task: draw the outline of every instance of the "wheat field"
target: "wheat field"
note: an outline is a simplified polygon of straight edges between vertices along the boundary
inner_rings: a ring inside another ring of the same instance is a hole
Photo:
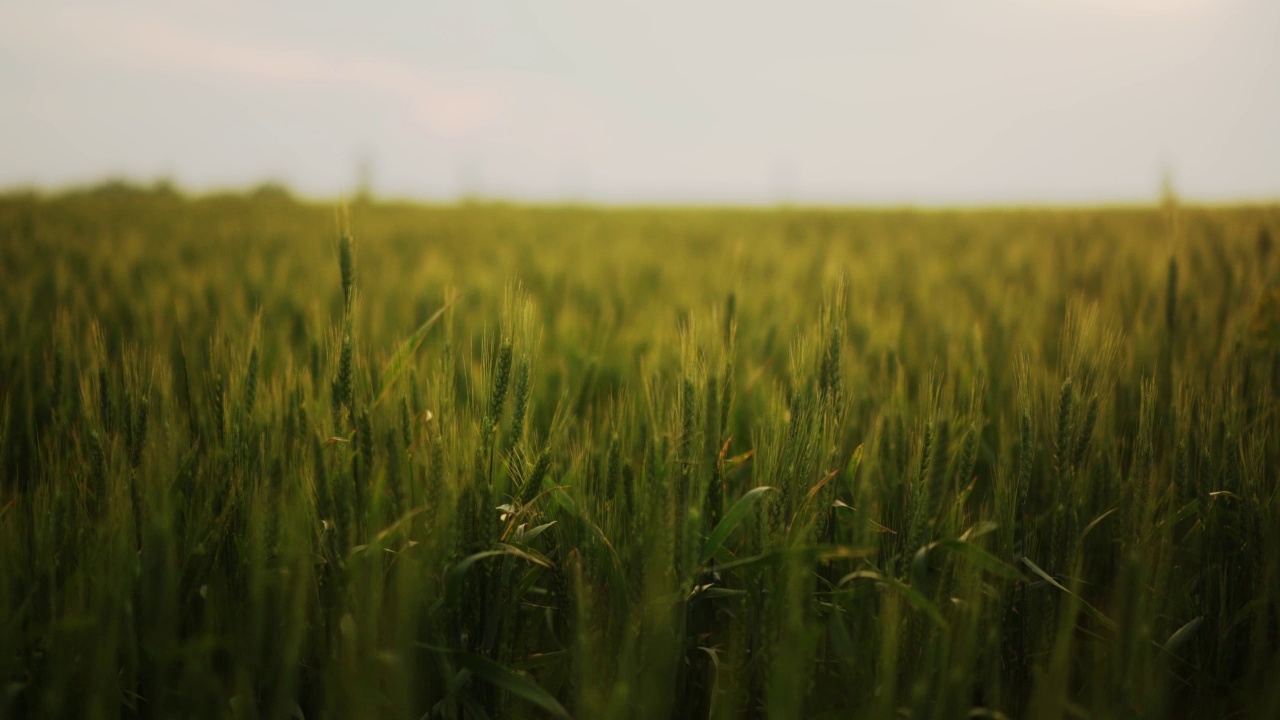
[[[117,184],[53,195],[11,193],[0,200],[0,717],[103,718],[1280,718],[1280,268],[1278,207],[965,210],[691,209],[301,202],[280,191],[199,196]]]

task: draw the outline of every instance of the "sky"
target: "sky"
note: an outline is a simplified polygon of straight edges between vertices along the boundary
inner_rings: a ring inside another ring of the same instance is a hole
[[[338,197],[366,184],[379,195],[433,199],[480,197],[534,201],[882,204],[970,204],[1144,202],[1157,198],[1165,173],[1183,198],[1213,202],[1280,199],[1280,3],[1275,0],[845,0],[841,2],[596,1],[334,2],[325,0],[41,2],[0,0],[0,186],[61,187],[116,177],[148,182],[165,178],[194,191],[281,182],[309,196]]]

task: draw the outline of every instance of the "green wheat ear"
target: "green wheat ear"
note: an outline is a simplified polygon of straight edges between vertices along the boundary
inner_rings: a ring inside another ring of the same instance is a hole
[[[737,321],[737,301],[735,292],[730,292],[727,297],[725,305],[725,314],[723,328],[723,338],[726,346],[732,344]]]
[[[213,419],[216,437],[221,441],[225,435],[226,417],[226,392],[225,383],[222,373],[217,373],[214,378],[213,385],[213,409],[214,415]]]
[[[1060,390],[1058,405],[1058,430],[1055,445],[1054,463],[1061,479],[1069,470],[1068,464],[1071,458],[1071,442],[1073,435],[1073,401],[1074,395],[1072,378],[1067,378],[1063,383]]]
[[[146,443],[148,428],[149,398],[143,395],[133,403],[133,415],[130,420],[131,424],[129,436],[129,456],[131,465],[135,470],[141,466],[143,451]]]
[[[520,501],[522,505],[527,505],[533,501],[539,493],[544,479],[547,475],[551,466],[551,456],[547,450],[543,450],[539,455],[532,470],[528,475],[520,494]]]
[[[329,482],[323,445],[319,436],[312,434],[312,464],[315,501],[317,512],[321,519],[330,519],[334,518],[335,509],[333,492]]]
[[[1081,427],[1076,443],[1071,464],[1077,468],[1083,463],[1098,417],[1099,409],[1099,397],[1095,395],[1090,398],[1087,408],[1083,425]]]
[[[339,242],[339,259],[344,306],[349,308],[352,303],[352,298],[354,290],[355,272],[353,240],[349,233],[343,232]]]
[[[354,420],[354,368],[353,347],[350,332],[345,332],[342,337],[338,371],[335,383],[334,397],[337,405],[347,411],[347,419]]]
[[[679,460],[683,468],[683,474],[687,477],[691,472],[694,458],[697,410],[697,400],[694,380],[686,375],[682,382],[680,398],[680,404],[682,415],[680,430]]]
[[[963,488],[972,480],[977,460],[979,442],[980,438],[977,427],[971,424],[964,435],[960,453],[957,457],[955,481],[957,486]]]
[[[359,455],[359,466],[361,470],[361,476],[358,481],[362,481],[367,484],[370,480],[374,457],[373,430],[370,412],[366,409],[361,411],[358,420],[356,436]]]
[[[828,404],[834,406],[840,403],[842,388],[842,370],[841,361],[842,337],[838,326],[833,326],[829,332],[827,345],[820,364],[819,375],[819,385],[821,396]]]
[[[513,448],[519,444],[522,439],[531,390],[531,364],[527,353],[522,355],[520,361],[517,366],[515,384],[515,402],[512,415],[508,445],[508,449]]]
[[[949,489],[946,484],[947,476],[946,471],[949,463],[950,423],[945,419],[937,421],[936,437],[933,441],[933,456],[930,460],[926,490],[927,496],[925,507],[930,518],[936,518],[941,511],[943,502]]]
[[[493,391],[489,410],[490,416],[496,420],[500,415],[504,407],[508,391],[513,358],[513,348],[509,341],[503,343],[500,349],[495,372]]]
[[[413,446],[414,428],[413,426],[412,413],[409,400],[407,396],[402,396],[400,404],[400,418],[402,450],[409,451]]]
[[[246,375],[243,403],[243,413],[246,419],[252,416],[256,402],[259,370],[259,356],[256,346],[251,352]]]
[[[1019,421],[1018,460],[1016,474],[1017,502],[1017,509],[1020,514],[1025,512],[1030,489],[1030,482],[1033,470],[1034,454],[1034,439],[1030,412],[1024,409]]]

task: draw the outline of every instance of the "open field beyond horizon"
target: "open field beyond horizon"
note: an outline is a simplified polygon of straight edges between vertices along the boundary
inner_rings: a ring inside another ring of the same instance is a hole
[[[0,195],[0,717],[221,718],[1276,718],[1280,708],[1280,207],[1005,211],[674,210],[354,203],[344,211],[270,192],[195,198],[116,185],[54,196]]]

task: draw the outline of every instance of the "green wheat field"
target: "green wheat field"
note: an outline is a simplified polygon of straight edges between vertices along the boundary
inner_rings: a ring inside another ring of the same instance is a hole
[[[1280,208],[1177,206],[1076,210],[761,210],[302,202],[279,190],[201,196],[116,184],[58,194],[0,195],[0,717],[26,718],[1280,718],[1280,277]]]

